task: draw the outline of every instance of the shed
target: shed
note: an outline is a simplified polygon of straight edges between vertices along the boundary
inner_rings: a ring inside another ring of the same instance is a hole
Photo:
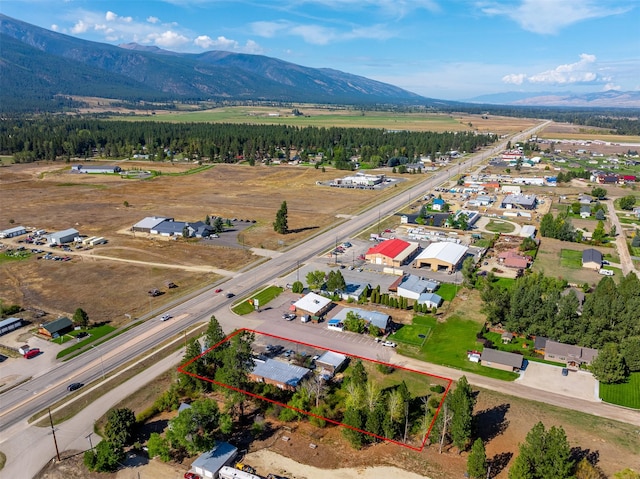
[[[509,332],[503,332],[501,336],[502,343],[505,344],[511,343],[514,337],[513,333]]]
[[[289,390],[293,391],[309,374],[311,370],[303,367],[290,364],[274,359],[267,359],[264,361],[258,360],[254,360],[254,367],[249,376],[253,381],[271,384],[281,389]]]
[[[321,316],[327,312],[331,308],[332,304],[331,299],[325,297],[312,292],[311,292],[293,304],[297,312],[304,314],[308,314],[312,316]]]
[[[534,238],[536,234],[536,230],[535,226],[531,225],[523,225],[521,229],[519,235],[519,236],[524,237]]]
[[[596,249],[590,248],[583,251],[582,256],[582,267],[590,269],[599,270],[602,265],[602,253]]]
[[[523,356],[518,354],[485,348],[482,352],[480,359],[482,365],[493,368],[511,372],[515,372],[521,369],[523,364]]]
[[[226,465],[231,464],[237,455],[238,449],[229,443],[225,442],[220,442],[212,449],[204,453],[193,461],[191,468],[197,474],[204,478],[218,478],[218,472]]]
[[[21,327],[23,323],[23,318],[18,318],[12,317],[0,321],[0,336],[5,334]]]
[[[79,231],[73,228],[71,228],[64,230],[60,231],[46,235],[49,244],[56,245],[60,245],[72,242],[80,235]]]
[[[338,353],[331,351],[327,351],[319,357],[315,362],[317,366],[334,374],[340,371],[345,364],[347,360],[347,356],[343,354]]]
[[[418,268],[425,266],[430,267],[433,271],[437,271],[443,269],[451,273],[455,271],[467,252],[468,248],[462,245],[450,242],[439,242],[432,243],[421,253],[416,257],[415,266]]]
[[[445,203],[445,201],[443,199],[439,198],[434,198],[432,202],[432,209],[436,211],[442,211],[444,207]]]
[[[66,317],[62,317],[48,323],[43,324],[39,329],[39,333],[50,338],[56,338],[72,330],[73,326],[72,320]]]

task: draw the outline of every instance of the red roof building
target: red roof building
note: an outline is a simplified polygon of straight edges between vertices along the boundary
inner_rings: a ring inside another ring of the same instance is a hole
[[[389,266],[398,267],[410,261],[420,246],[416,243],[411,243],[398,239],[390,239],[381,242],[368,250],[365,256],[366,260],[374,264]]]

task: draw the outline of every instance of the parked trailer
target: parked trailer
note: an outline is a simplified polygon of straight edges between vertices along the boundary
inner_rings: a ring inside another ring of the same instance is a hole
[[[89,242],[89,246],[93,246],[106,243],[108,241],[103,237],[98,237]]]
[[[93,237],[89,237],[82,240],[82,244],[85,245],[89,245],[91,241],[92,241],[98,237],[95,236],[91,236]]]
[[[237,469],[227,466],[223,466],[218,473],[218,477],[221,479],[261,479],[261,477],[254,474]]]

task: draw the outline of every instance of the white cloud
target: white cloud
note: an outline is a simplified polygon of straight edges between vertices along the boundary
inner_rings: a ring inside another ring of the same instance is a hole
[[[248,40],[244,46],[240,45],[238,41],[227,38],[223,36],[220,36],[215,39],[213,39],[207,35],[200,35],[192,42],[197,46],[203,49],[214,49],[255,54],[263,53],[263,48],[256,42],[252,40]]]
[[[350,30],[342,32],[335,29],[314,24],[297,24],[283,20],[270,22],[264,21],[254,22],[250,24],[251,32],[255,35],[266,38],[270,38],[287,35],[300,37],[307,43],[315,45],[325,45],[336,42],[358,39],[364,39],[385,40],[393,37],[395,34],[388,30],[385,25],[380,24],[364,27],[354,27]]]
[[[513,1],[502,1],[486,2],[479,4],[481,10],[488,15],[500,15],[505,16],[516,22],[525,30],[541,34],[555,34],[565,27],[586,20],[622,14],[629,11],[632,7],[616,7],[610,6],[600,0],[521,0],[519,5],[514,5]]]
[[[118,17],[118,15],[113,12],[109,11],[107,11],[105,15],[105,19],[108,21],[116,21]]]
[[[166,48],[174,48],[179,47],[189,42],[189,39],[185,36],[170,30],[168,30],[161,33],[152,33],[148,35],[145,40],[145,43],[152,43],[158,46]]]
[[[149,16],[146,20],[147,22],[152,24],[156,24],[160,21],[158,17],[153,16]]]
[[[578,62],[560,65],[552,69],[531,75],[521,74],[509,74],[502,77],[504,83],[520,85],[526,82],[534,84],[567,85],[569,84],[590,83],[599,83],[610,82],[613,78],[609,75],[604,76],[599,74],[595,55],[582,53]]]
[[[612,83],[608,83],[604,85],[603,90],[603,91],[616,90],[621,90],[621,86]]]
[[[72,34],[77,34],[84,33],[89,29],[89,25],[84,22],[84,21],[80,20],[76,22],[76,23],[71,29]]]
[[[50,29],[57,32],[59,30],[59,26],[56,24],[52,24],[50,28],[52,28]]]

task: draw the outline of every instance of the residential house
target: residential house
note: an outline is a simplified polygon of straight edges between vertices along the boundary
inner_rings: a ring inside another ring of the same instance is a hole
[[[583,219],[587,218],[591,216],[591,207],[588,205],[581,205],[580,208],[580,217]]]
[[[41,325],[38,331],[40,335],[41,334],[49,338],[56,338],[64,334],[65,334],[73,329],[73,324],[71,320],[67,317],[62,317],[52,321]]]
[[[294,391],[301,382],[311,373],[310,369],[298,366],[274,359],[266,359],[265,361],[254,359],[254,366],[252,370],[249,374],[249,378],[253,381],[258,382],[262,382],[273,385],[281,389]]]
[[[598,354],[598,350],[579,346],[566,344],[550,340],[547,340],[545,349],[544,358],[545,360],[557,362],[566,362],[567,368],[574,370],[579,369],[581,365],[589,365]]]
[[[236,447],[226,442],[217,442],[215,447],[211,450],[204,453],[194,460],[191,466],[191,470],[196,474],[202,478],[217,478],[220,470],[225,466],[232,464],[237,455],[238,451]]]
[[[421,293],[416,302],[421,305],[425,305],[429,308],[439,308],[443,301],[442,297],[435,293]]]
[[[431,289],[433,292],[434,282],[422,278],[414,275],[404,275],[401,279],[396,289],[398,296],[410,299],[417,300],[421,294]],[[436,283],[434,287],[438,287]]]
[[[500,207],[506,209],[519,209],[532,210],[536,208],[537,203],[537,199],[535,195],[524,195],[520,194],[518,195],[508,194],[503,200]]]
[[[585,268],[592,269],[597,271],[601,268],[602,264],[603,257],[601,252],[592,248],[583,251],[582,256],[582,267]]]

